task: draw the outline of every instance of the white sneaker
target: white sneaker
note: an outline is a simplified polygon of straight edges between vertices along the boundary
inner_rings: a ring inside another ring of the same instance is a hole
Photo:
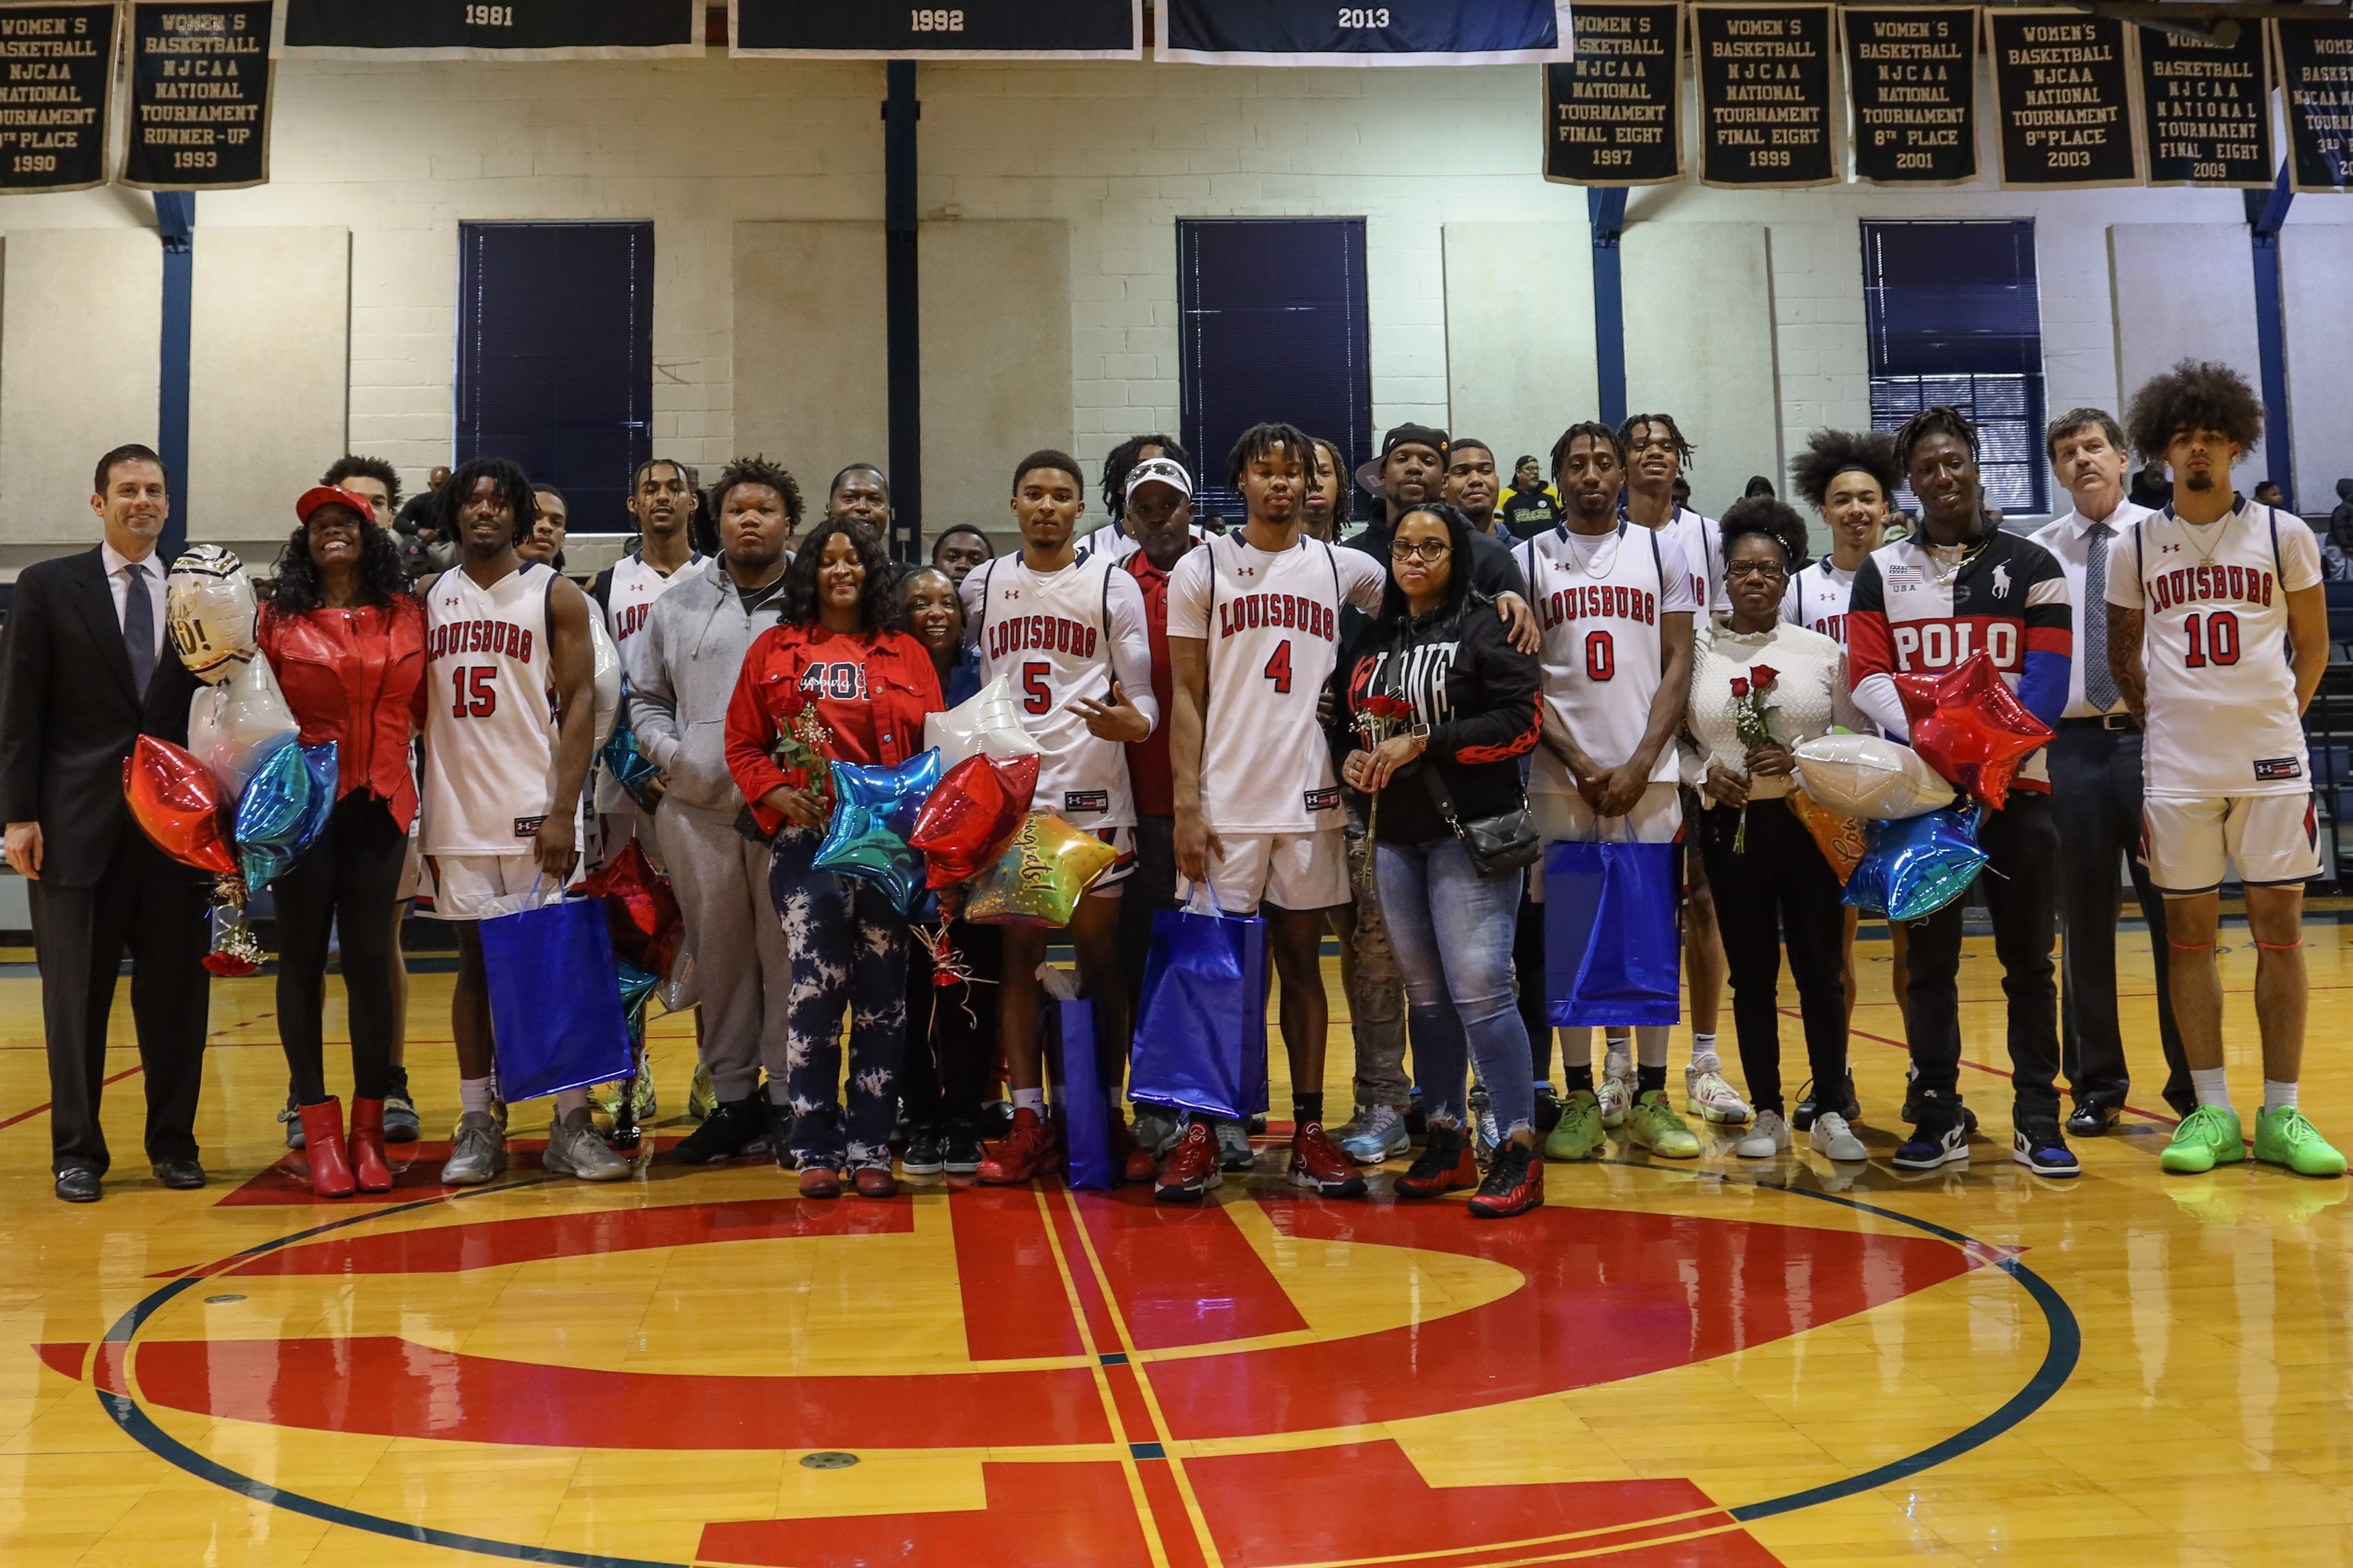
[[[1751,1110],[1716,1068],[1686,1068],[1686,1113],[1717,1124],[1736,1124],[1748,1121]],[[1788,1145],[1785,1135],[1781,1145],[1785,1150]]]
[[[1870,1158],[1867,1148],[1852,1131],[1843,1117],[1832,1112],[1820,1112],[1809,1135],[1811,1148],[1832,1161],[1864,1162]]]
[[[442,1168],[439,1181],[448,1186],[478,1185],[489,1182],[507,1167],[502,1131],[494,1114],[483,1111],[464,1111],[454,1135],[451,1153]]]
[[[634,1169],[629,1162],[612,1151],[596,1129],[592,1112],[585,1108],[569,1118],[558,1112],[551,1122],[547,1146],[542,1156],[542,1167],[553,1174],[570,1175],[583,1181],[600,1182],[626,1179]]]
[[[1634,1080],[1630,1076],[1605,1073],[1598,1095],[1602,1124],[1606,1128],[1618,1128],[1623,1124],[1635,1101]]]
[[[1780,1112],[1768,1110],[1757,1114],[1751,1131],[1735,1145],[1734,1153],[1746,1158],[1770,1158],[1791,1150],[1791,1141],[1788,1126]]]

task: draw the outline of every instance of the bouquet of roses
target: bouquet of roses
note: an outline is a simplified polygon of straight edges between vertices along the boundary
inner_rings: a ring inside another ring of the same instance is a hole
[[[1736,732],[1746,749],[1782,743],[1770,726],[1773,714],[1778,710],[1767,703],[1767,690],[1777,682],[1778,672],[1768,665],[1753,665],[1745,677],[1735,676],[1730,682]],[[1746,804],[1743,804],[1741,821],[1736,831],[1734,852],[1746,852]]]
[[[1360,746],[1370,753],[1388,739],[1411,731],[1414,722],[1411,703],[1400,694],[1387,691],[1368,693],[1356,710],[1354,728]],[[1376,829],[1379,797],[1377,792],[1369,797],[1365,835],[1370,840]],[[1373,874],[1374,858],[1369,852],[1363,858],[1357,876],[1360,885],[1369,887]]]
[[[800,770],[807,790],[816,796],[829,820],[834,805],[831,763],[823,749],[832,737],[828,727],[819,719],[813,705],[805,705],[791,717],[786,728],[771,747],[773,758],[781,768]]]

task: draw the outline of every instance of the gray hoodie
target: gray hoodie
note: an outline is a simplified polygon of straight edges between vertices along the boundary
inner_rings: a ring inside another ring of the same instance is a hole
[[[759,635],[780,622],[782,595],[772,596],[757,611],[746,613],[723,556],[703,572],[664,593],[656,603],[643,635],[642,679],[635,686],[631,711],[640,747],[662,771],[667,809],[681,809],[722,823],[732,822],[744,802],[727,768],[724,721],[748,648]]]

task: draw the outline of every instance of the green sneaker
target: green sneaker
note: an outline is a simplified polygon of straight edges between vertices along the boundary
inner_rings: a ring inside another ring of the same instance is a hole
[[[687,1115],[690,1119],[699,1123],[707,1120],[717,1110],[718,1102],[712,1079],[707,1067],[698,1061],[691,1079]]]
[[[1577,1089],[1561,1100],[1561,1116],[1544,1142],[1544,1158],[1553,1161],[1577,1161],[1593,1158],[1604,1151],[1605,1138],[1597,1094]]]
[[[2256,1161],[2285,1167],[2299,1174],[2315,1177],[2337,1177],[2347,1173],[2347,1157],[2328,1143],[2296,1107],[2285,1107],[2275,1111],[2265,1110],[2258,1112],[2253,1154]]]
[[[1652,1090],[1640,1095],[1627,1121],[1628,1133],[1632,1142],[1662,1157],[1678,1159],[1696,1158],[1701,1152],[1700,1141],[1668,1102],[1662,1090]]]
[[[2234,1109],[2226,1105],[2201,1105],[2180,1121],[2171,1141],[2160,1154],[2160,1169],[2170,1173],[2203,1173],[2218,1165],[2240,1162],[2245,1155],[2241,1119]]]

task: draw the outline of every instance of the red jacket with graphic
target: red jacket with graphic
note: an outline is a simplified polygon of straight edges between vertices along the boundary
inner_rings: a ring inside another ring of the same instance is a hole
[[[864,765],[897,766],[923,751],[924,717],[945,707],[938,673],[928,651],[910,635],[894,630],[859,636],[831,633],[817,625],[775,626],[752,642],[729,705],[725,727],[728,767],[761,829],[773,834],[785,821],[781,814],[760,805],[761,797],[780,785],[807,789],[810,784],[802,769],[780,764],[772,751],[796,715],[809,707],[831,734],[822,749],[829,760]]]
[[[265,606],[257,627],[256,642],[269,660],[305,744],[338,743],[338,797],[364,787],[386,802],[395,819],[406,829],[418,804],[410,742],[414,712],[426,668],[423,607],[417,599],[404,593],[388,606],[322,607],[292,616]]]

